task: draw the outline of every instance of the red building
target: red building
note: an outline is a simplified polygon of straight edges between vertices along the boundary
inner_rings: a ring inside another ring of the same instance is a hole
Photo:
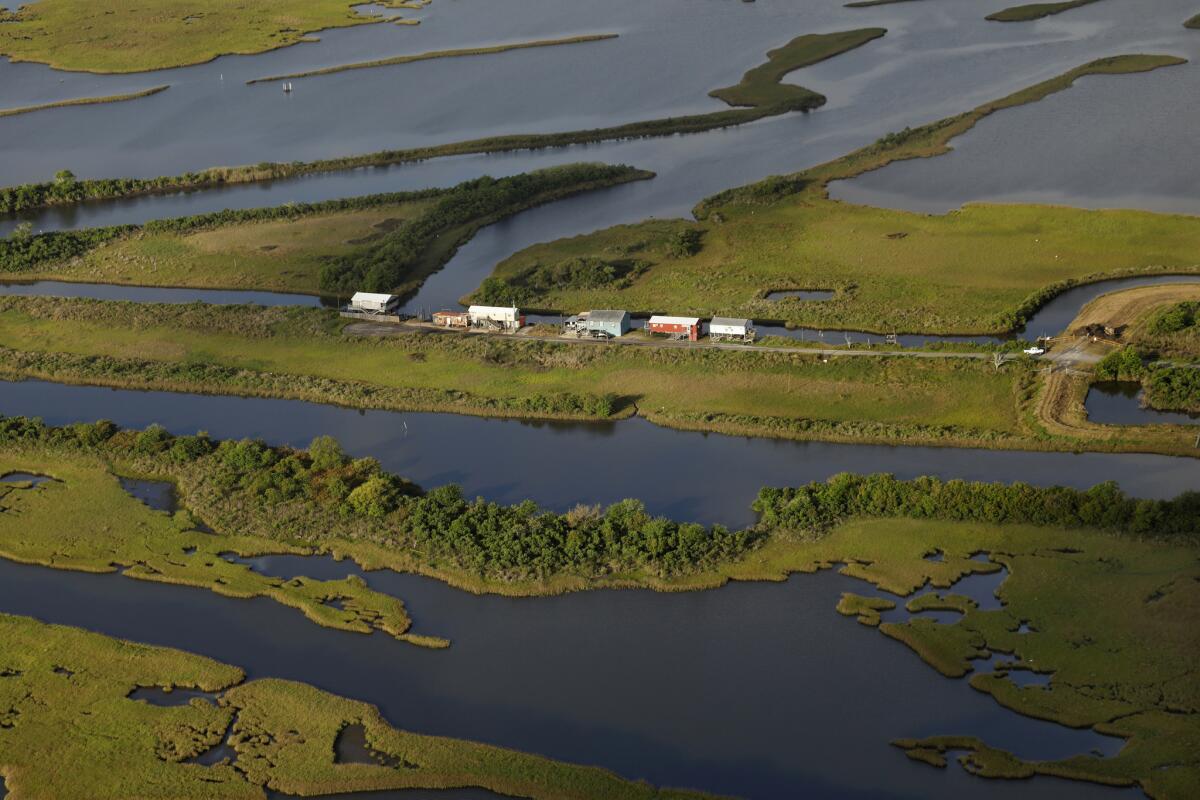
[[[700,318],[666,316],[656,315],[651,317],[647,324],[647,330],[651,333],[664,334],[676,339],[686,339],[692,341],[697,341],[701,333],[701,322]]]

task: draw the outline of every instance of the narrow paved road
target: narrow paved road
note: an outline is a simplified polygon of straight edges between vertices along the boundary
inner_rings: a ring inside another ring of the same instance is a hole
[[[651,340],[624,337],[608,341],[569,337],[539,337],[487,332],[448,330],[425,324],[401,324],[357,322],[347,326],[343,331],[348,335],[371,337],[390,337],[419,332],[447,335],[481,336],[528,341],[546,341],[580,345],[645,347],[667,349],[706,349],[847,357],[904,357],[934,359],[954,359],[993,360],[993,354],[984,352],[965,352],[870,348],[864,346],[855,349],[772,346],[748,344]],[[1008,353],[1007,360],[1019,357]]]

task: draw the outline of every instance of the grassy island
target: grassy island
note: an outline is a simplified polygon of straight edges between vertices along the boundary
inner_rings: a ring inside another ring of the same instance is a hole
[[[0,109],[0,117],[5,117],[25,114],[45,110],[75,106],[123,102],[150,96],[166,91],[171,86],[167,84],[136,92],[109,96],[76,98],[36,105],[4,109]],[[0,31],[4,30],[0,26]]]
[[[698,793],[655,788],[643,782],[626,781],[606,770],[568,764],[497,747],[403,731],[390,725],[374,706],[334,695],[302,683],[267,678],[246,682],[242,669],[178,650],[143,645],[23,617],[0,614],[0,771],[12,799],[50,797],[73,800],[204,798],[208,800],[262,800],[268,788],[294,796],[393,789],[477,787],[504,795],[553,800],[664,800],[706,797]],[[360,732],[377,763],[339,762],[335,744],[350,728]],[[224,745],[229,755],[209,765],[196,759]],[[133,695],[138,688],[165,692],[157,703]],[[173,690],[202,692],[192,699],[170,702]]]
[[[367,462],[350,460],[327,438],[305,452],[168,434],[160,429],[126,432],[104,423],[51,428],[24,418],[0,419],[0,459],[5,470],[42,471],[50,481],[5,484],[0,539],[3,555],[69,569],[107,568],[136,552],[144,561],[131,577],[154,579],[152,569],[165,564],[182,575],[190,559],[209,559],[190,543],[208,535],[219,550],[226,530],[235,530],[258,551],[337,552],[364,566],[425,573],[469,590],[528,596],[607,586],[698,591],[736,580],[778,580],[835,566],[889,596],[845,595],[838,607],[903,643],[947,677],[970,676],[971,685],[1015,712],[1123,737],[1128,742],[1116,757],[1025,763],[947,730],[945,737],[896,741],[917,759],[943,766],[945,750],[971,750],[966,763],[982,776],[1019,777],[1042,773],[1117,785],[1140,785],[1156,798],[1189,797],[1200,784],[1200,683],[1191,667],[1200,653],[1193,631],[1200,600],[1200,494],[1160,502],[1127,498],[1109,483],[1087,490],[848,475],[801,487],[763,490],[754,505],[761,522],[738,532],[650,518],[636,501],[554,515],[527,503],[509,507],[465,499],[452,486],[422,492]],[[60,748],[86,748],[104,731],[119,738],[133,712],[163,739],[138,733],[139,768],[166,770],[224,741],[238,753],[240,775],[256,784],[270,782],[295,792],[408,785],[493,785],[480,783],[392,783],[397,775],[381,770],[357,783],[339,783],[326,765],[332,737],[347,725],[366,725],[370,747],[393,756],[421,753],[416,740],[401,748],[370,711],[292,684],[253,683],[237,690],[238,671],[208,662],[203,668],[172,676],[121,665],[113,701],[129,702],[78,726],[32,725],[33,716],[56,706],[34,701],[0,739],[0,770],[15,793],[73,773],[42,773],[30,742],[12,737],[53,729]],[[20,645],[25,628],[0,620],[0,701],[17,702],[47,680],[80,690],[102,673],[106,658],[88,657],[44,629],[37,649]],[[174,518],[120,504],[112,470],[174,481],[187,508]],[[135,686],[199,689],[224,695],[163,711],[125,699]],[[1008,570],[998,592],[1003,607],[992,611],[954,590],[961,577]],[[910,612],[938,609],[962,614],[956,625],[920,619],[879,624],[878,611],[894,608],[900,597]],[[322,724],[299,741],[242,735],[297,716]],[[1013,669],[1049,675],[1051,692],[1009,681]],[[194,514],[209,522],[216,533],[189,533],[179,519]],[[989,674],[978,669],[975,660],[995,652],[1011,657]],[[114,652],[159,663],[146,649],[121,643]],[[330,616],[354,617],[369,601],[358,599]],[[79,521],[52,527],[48,511],[58,518]],[[109,742],[104,752],[128,758]],[[56,699],[78,699],[58,688]],[[64,785],[53,796],[74,797]],[[433,779],[405,770],[409,779]]]
[[[414,291],[482,227],[532,207],[579,193],[652,177],[651,173],[623,166],[575,164],[498,179],[484,177],[447,189],[393,193],[259,209],[231,210],[132,225],[35,234],[19,232],[0,242],[0,275],[21,279],[53,279],[126,284],[255,289],[347,295],[362,288],[404,294]]]
[[[1011,22],[1031,21],[1054,15],[1093,3],[1099,0],[1068,0],[1064,2],[1049,2],[1028,4],[1011,7],[991,14],[985,18],[990,21]]]
[[[398,56],[364,62],[358,62],[293,73],[269,76],[247,80],[247,84],[252,84],[325,75],[347,71],[399,65],[429,60],[497,54],[518,50],[595,42],[618,38],[619,34],[597,34],[554,39],[540,40],[482,47],[451,49]]]
[[[0,54],[15,60],[45,63],[56,69],[102,73],[123,73],[156,70],[202,63],[225,54],[255,54],[310,40],[308,35],[321,29],[378,23],[386,18],[357,13],[353,0],[308,0],[301,4],[277,0],[243,0],[235,5],[219,0],[158,0],[149,8],[133,3],[96,3],[85,0],[33,0],[11,12],[0,11]],[[429,0],[378,0],[377,4],[397,8],[419,8]]]
[[[966,334],[1007,332],[1022,323],[1030,313],[1059,291],[1100,277],[1158,271],[1200,272],[1200,218],[1133,211],[1092,211],[1046,206],[974,204],[943,216],[858,206],[829,200],[827,186],[899,160],[934,156],[948,151],[947,142],[995,111],[1038,100],[1066,88],[1082,76],[1141,72],[1184,62],[1169,56],[1126,56],[1096,61],[966,113],[886,137],[868,147],[803,172],[720,193],[698,204],[694,220],[652,220],[531,247],[502,262],[474,297],[493,300],[508,298],[530,306],[574,311],[590,308],[626,308],[641,311],[779,319],[800,326],[877,332]],[[829,301],[767,300],[769,291],[790,289],[832,289],[836,295]]]
[[[1200,14],[1198,14],[1191,18],[1184,23],[1184,27],[1191,29],[1200,29]]]
[[[625,139],[701,132],[743,124],[786,113],[811,110],[825,103],[824,96],[801,87],[781,84],[787,73],[863,46],[887,33],[883,28],[868,28],[827,34],[803,35],[768,54],[768,62],[747,72],[738,86],[715,90],[712,94],[741,107],[695,115],[635,122],[607,128],[544,134],[515,134],[405,150],[393,150],[311,162],[265,163],[239,167],[221,167],[174,176],[80,180],[64,185],[59,182],[28,184],[0,189],[0,214],[91,200],[112,199],[298,177],[315,173],[416,162],[441,157],[559,147]]]
[[[179,305],[12,296],[0,298],[0,374],[91,385],[300,399],[363,408],[447,412],[534,419],[614,419],[636,413],[655,423],[677,428],[793,439],[1027,449],[1089,449],[1196,454],[1186,426],[1113,429],[1100,436],[1082,436],[1070,429],[1049,433],[1035,411],[1040,392],[1035,362],[1010,357],[998,368],[989,357],[918,358],[880,353],[858,357],[806,352],[805,348],[731,350],[578,344],[527,337],[497,337],[440,333],[392,326],[381,335],[321,309],[244,306]]]

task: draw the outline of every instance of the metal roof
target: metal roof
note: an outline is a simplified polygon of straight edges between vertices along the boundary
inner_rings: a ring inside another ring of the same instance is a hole
[[[750,327],[753,322],[749,319],[730,318],[718,317],[713,317],[709,325],[715,326],[738,327]]]
[[[586,319],[590,322],[622,322],[629,312],[622,310],[593,310],[586,313]]]
[[[379,293],[357,292],[352,297],[352,303],[366,302],[389,303],[395,298],[395,295]]]
[[[650,318],[649,324],[678,325],[690,326],[699,324],[701,319],[692,317],[669,316],[655,315]]]

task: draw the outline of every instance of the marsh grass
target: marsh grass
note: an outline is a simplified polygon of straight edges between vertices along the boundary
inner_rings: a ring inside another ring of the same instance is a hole
[[[9,12],[0,11],[0,52],[15,61],[43,62],[56,69],[102,73],[124,73],[165,69],[210,61],[220,55],[260,53],[308,40],[307,35],[321,29],[380,23],[385,18],[360,14],[352,9],[357,0],[308,0],[301,4],[277,0],[242,0],[234,5],[223,0],[157,0],[152,8],[127,0],[99,4],[85,0],[39,0]],[[382,0],[381,4],[400,7],[395,0]]]
[[[550,271],[566,261],[592,258],[610,262],[635,256],[646,264],[629,285],[552,289],[529,299],[532,306],[561,309],[616,308],[708,316],[718,314],[783,320],[796,326],[890,333],[981,334],[1011,332],[1054,295],[1080,283],[1119,275],[1200,271],[1200,218],[1133,211],[1093,211],[1047,206],[973,204],[945,215],[927,215],[833,202],[826,196],[829,181],[849,179],[899,160],[936,156],[949,150],[948,142],[996,111],[1036,101],[1067,88],[1083,76],[1135,73],[1185,63],[1175,57],[1136,55],[1098,60],[960,115],[890,135],[869,146],[809,170],[722,192],[701,202],[695,210],[704,246],[695,256],[673,257],[669,252],[670,238],[698,223],[684,220],[654,220],[530,247],[497,265],[493,278],[509,282],[537,267]],[[820,286],[837,290],[833,299],[819,303],[777,304],[766,299],[767,292],[778,286]]]
[[[170,85],[163,85],[136,92],[124,94],[96,97],[77,98],[36,105],[4,109],[0,109],[0,117],[12,116],[52,109],[77,106],[123,102],[154,95],[169,89]]]
[[[1049,2],[1028,4],[1011,7],[988,15],[986,19],[990,21],[1011,22],[1032,21],[1061,13],[1093,3],[1099,0],[1068,0],[1064,2]]]
[[[311,795],[374,790],[476,788],[539,800],[682,800],[709,796],[627,781],[604,769],[573,765],[494,746],[403,731],[386,721],[376,707],[328,693],[302,683],[265,678],[245,683],[242,669],[180,651],[130,642],[23,617],[0,615],[0,716],[0,772],[12,797],[53,797],[62,800],[114,800],[128,797],[221,800],[261,799],[266,788],[290,794]],[[334,742],[345,726],[363,726],[370,746],[395,760],[401,767],[337,763]],[[163,707],[128,697],[138,687],[198,689],[215,696]],[[226,741],[236,760],[204,767],[187,761]]]
[[[247,84],[252,84],[318,76],[353,70],[399,65],[429,60],[498,54],[518,50],[595,42],[618,38],[619,34],[609,33],[522,42],[485,47],[464,48],[434,51],[334,66],[309,71],[270,76],[247,80]]]

